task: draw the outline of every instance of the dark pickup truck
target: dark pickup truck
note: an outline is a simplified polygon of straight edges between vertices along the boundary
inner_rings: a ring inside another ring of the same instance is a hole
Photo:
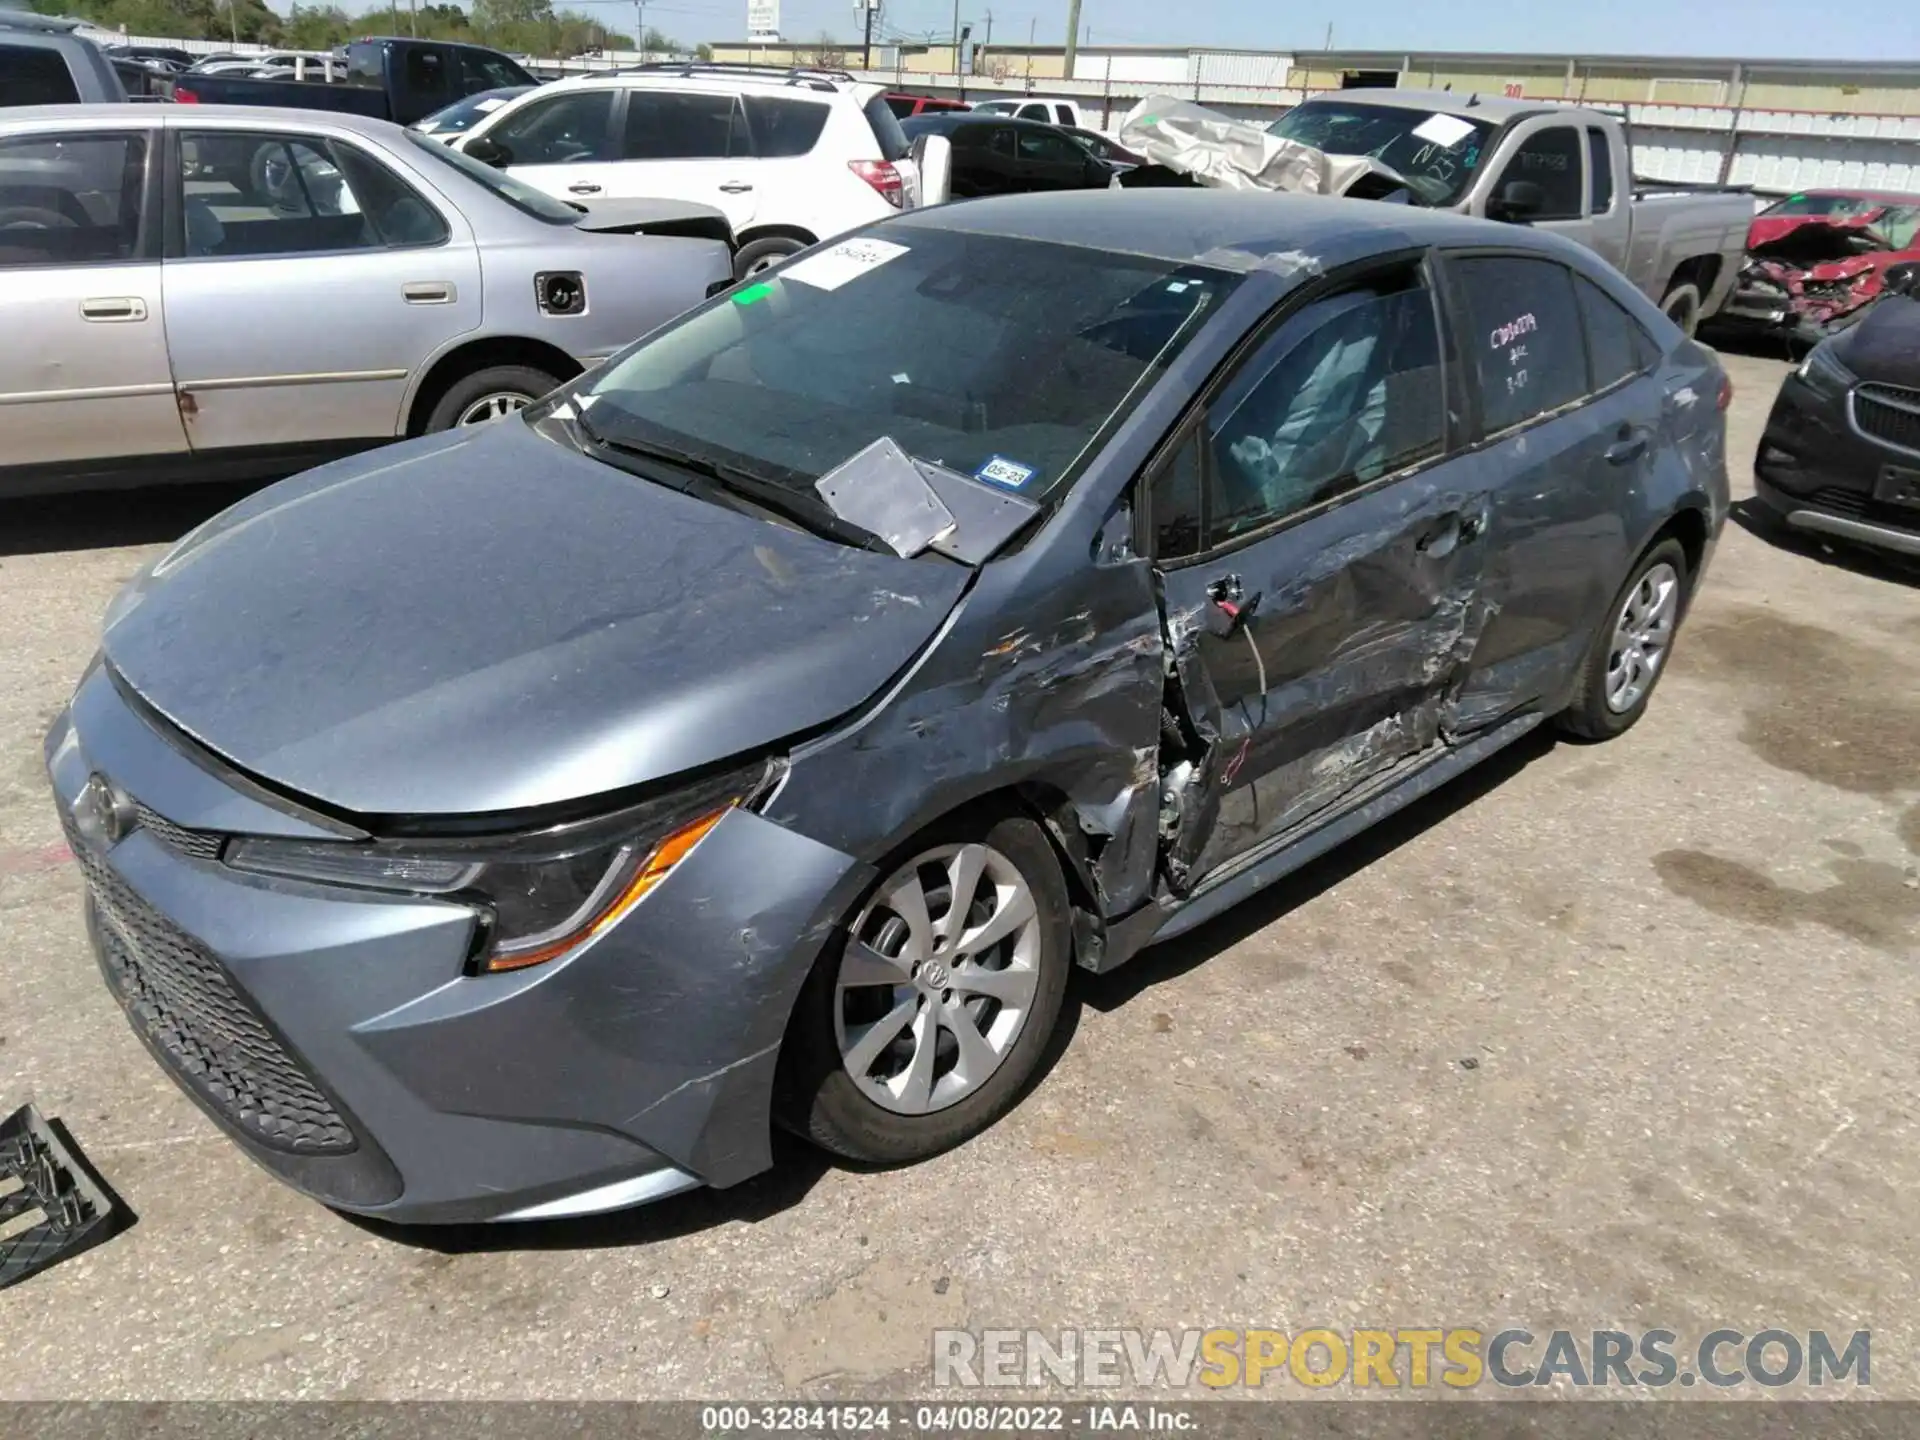
[[[337,51],[346,61],[347,79],[338,82],[262,80],[242,76],[183,74],[173,83],[171,98],[177,103],[237,104],[336,111],[387,119],[406,126],[468,95],[505,86],[536,84],[536,79],[508,56],[480,46],[396,38],[373,38],[347,43]]]

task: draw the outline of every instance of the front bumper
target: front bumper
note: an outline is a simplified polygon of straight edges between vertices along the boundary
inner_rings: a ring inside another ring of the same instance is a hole
[[[1789,374],[1773,407],[1755,460],[1756,496],[1792,528],[1920,557],[1920,505],[1885,500],[1892,487],[1884,482],[1890,471],[1920,472],[1920,454],[1876,441],[1860,433],[1849,420],[1847,398],[1814,390],[1795,374]]]
[[[405,1223],[538,1218],[616,1208],[700,1184],[729,1186],[767,1167],[773,1070],[793,998],[838,917],[870,876],[855,860],[750,813],[733,812],[642,903],[608,931],[560,960],[512,974],[464,976],[474,916],[461,904],[245,876],[217,860],[222,834],[296,832],[307,820],[213,768],[129,703],[105,666],[96,666],[46,740],[49,776],[88,884],[89,930],[104,974],[143,1041],[186,1092],[257,1162],[312,1197],[342,1209]],[[91,838],[72,820],[82,789],[99,774],[139,801],[138,821],[114,844]]]

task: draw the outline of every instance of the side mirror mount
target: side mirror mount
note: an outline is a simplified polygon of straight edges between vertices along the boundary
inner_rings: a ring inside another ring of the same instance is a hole
[[[1526,223],[1546,210],[1547,206],[1545,193],[1538,184],[1527,180],[1511,179],[1503,182],[1488,203],[1486,211],[1488,218],[1509,223]]]
[[[1911,262],[1891,266],[1883,274],[1883,293],[1914,299],[1920,299],[1920,263]]]
[[[472,158],[495,168],[507,168],[512,162],[512,155],[508,147],[483,135],[468,141],[463,148],[465,153]]]

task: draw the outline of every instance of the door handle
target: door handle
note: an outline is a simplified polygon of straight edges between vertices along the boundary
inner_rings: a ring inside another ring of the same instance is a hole
[[[736,180],[723,183],[718,186],[720,192],[726,194],[739,194],[751,192],[754,188],[751,183]]]
[[[403,285],[403,297],[408,304],[443,304],[452,303],[456,294],[454,286],[446,282],[411,282]]]
[[[1624,464],[1637,458],[1648,450],[1649,438],[1646,431],[1623,426],[1616,441],[1605,450],[1605,459],[1612,464]]]
[[[591,195],[601,193],[603,186],[590,182],[574,182],[567,187],[570,193],[578,195]]]
[[[98,323],[123,323],[144,321],[148,315],[146,302],[140,297],[101,297],[81,300],[79,308],[82,320]]]

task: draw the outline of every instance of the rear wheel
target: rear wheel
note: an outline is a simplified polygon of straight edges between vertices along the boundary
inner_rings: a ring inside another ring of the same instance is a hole
[[[1686,554],[1677,540],[1666,539],[1653,546],[1642,558],[1612,604],[1582,664],[1570,705],[1559,717],[1560,728],[1582,739],[1605,740],[1624,732],[1641,718],[1670,655],[1687,599],[1689,581]]]
[[[1700,324],[1703,301],[1699,288],[1695,284],[1687,283],[1674,286],[1662,301],[1661,309],[1690,339],[1696,335]]]
[[[424,430],[434,433],[459,426],[478,424],[511,415],[554,389],[561,382],[551,374],[529,366],[496,366],[480,370],[454,383],[439,399],[430,414]]]
[[[921,837],[870,894],[838,943],[815,965],[796,1007],[781,1060],[781,1122],[834,1154],[870,1163],[904,1163],[926,1158],[971,1138],[1007,1112],[1037,1067],[1060,1011],[1070,960],[1069,903],[1060,867],[1043,830],[1028,818],[977,819],[941,826]]]

